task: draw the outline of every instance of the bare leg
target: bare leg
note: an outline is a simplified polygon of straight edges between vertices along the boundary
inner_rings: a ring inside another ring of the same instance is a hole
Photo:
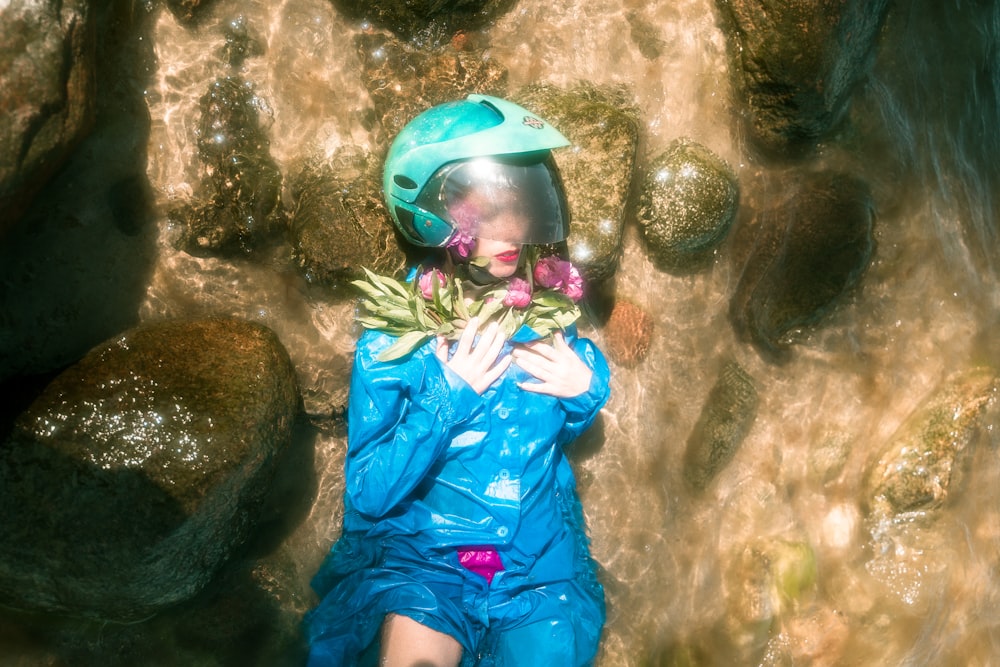
[[[461,645],[451,636],[432,629],[406,616],[395,614],[388,614],[383,624],[380,663],[384,667],[455,667],[459,664],[462,654]]]

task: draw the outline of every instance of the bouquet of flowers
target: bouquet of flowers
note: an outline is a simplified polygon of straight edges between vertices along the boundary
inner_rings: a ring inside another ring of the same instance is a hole
[[[361,305],[363,313],[356,318],[362,326],[395,336],[399,339],[379,356],[380,361],[388,361],[404,357],[433,337],[440,336],[453,340],[458,338],[470,318],[477,317],[482,325],[497,320],[508,338],[524,325],[543,338],[558,330],[564,330],[581,316],[577,302],[583,296],[582,279],[577,269],[569,262],[554,256],[548,256],[540,259],[530,258],[524,277],[515,277],[489,288],[476,299],[467,298],[460,277],[447,275],[435,268],[418,271],[417,278],[408,284],[365,270],[366,279],[352,282],[363,294]]]

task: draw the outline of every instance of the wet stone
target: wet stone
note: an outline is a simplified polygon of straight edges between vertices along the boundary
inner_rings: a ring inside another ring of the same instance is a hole
[[[817,575],[816,557],[812,547],[805,541],[760,538],[734,554],[724,568],[725,597],[727,613],[720,622],[721,636],[735,656],[739,656],[738,664],[755,664],[760,662],[760,654],[765,648],[777,624],[794,613],[803,599],[815,586]]]
[[[398,242],[378,184],[381,165],[370,153],[354,147],[343,147],[329,160],[308,162],[293,178],[292,191],[295,202],[290,224],[295,257],[305,276],[312,283],[331,286],[360,277],[362,266],[382,275],[391,275],[402,269],[406,260]]]
[[[583,83],[566,90],[547,84],[539,84],[522,88],[512,99],[546,119],[572,142],[572,147],[554,151],[571,209],[571,229],[568,242],[570,258],[587,281],[597,283],[608,280],[616,273],[622,250],[625,209],[634,171],[639,132],[639,117],[628,91],[621,87],[601,87]]]
[[[700,416],[687,441],[683,466],[684,479],[697,491],[704,490],[722,469],[730,463],[749,431],[756,417],[758,404],[758,395],[752,379],[738,363],[730,361],[724,365],[703,406]]]
[[[289,444],[300,403],[294,369],[284,348],[270,329],[242,320],[215,319],[165,322],[131,330],[98,347],[53,380],[17,421],[0,451],[0,594],[8,607],[123,622],[141,620],[198,592],[242,545],[254,527],[280,454]]]
[[[650,257],[659,268],[669,271],[695,270],[708,264],[732,225],[738,207],[739,193],[735,176],[724,161],[701,144],[684,139],[675,141],[651,163],[640,193],[637,216]]]
[[[218,78],[200,100],[201,115],[197,135],[198,154],[201,162],[201,182],[195,201],[170,212],[170,218],[180,229],[175,245],[191,254],[246,255],[274,240],[284,228],[284,211],[281,200],[281,174],[269,151],[269,140],[260,116],[262,104],[250,83],[237,76]]]
[[[991,369],[976,368],[952,376],[906,420],[878,457],[869,473],[866,493],[873,513],[889,516],[901,513],[939,508],[954,492],[960,489],[964,462],[971,453],[973,442],[981,427],[984,411],[988,405],[996,400],[1000,379]]]
[[[486,28],[515,5],[517,0],[453,0],[443,2],[439,0],[381,0],[374,2],[367,0],[332,0],[335,7],[349,17],[371,23],[378,27],[388,29],[401,39],[426,48],[432,48],[445,43],[456,33]]]
[[[956,550],[965,552],[967,539],[966,526],[938,520],[946,504],[963,494],[967,472],[979,434],[987,427],[986,418],[1000,391],[1000,379],[993,369],[973,368],[958,372],[944,382],[909,416],[872,461],[863,492],[867,507],[866,527],[871,538],[865,569],[891,593],[907,604],[908,608],[928,611],[939,603],[941,586],[957,556]]]
[[[0,3],[0,156],[0,235],[22,216],[39,191],[65,162],[79,142],[89,134],[95,119],[95,43],[94,10],[90,3],[79,0],[49,1]]]
[[[735,256],[741,267],[741,275],[730,304],[730,318],[740,339],[753,343],[769,361],[782,361],[788,358],[789,347],[804,330],[815,326],[860,283],[874,252],[874,204],[867,184],[851,175],[826,171],[807,174],[790,182],[786,193],[771,206],[757,213],[749,223],[740,225],[734,233]]]
[[[607,344],[605,349],[610,359],[621,366],[632,367],[644,360],[650,347],[654,326],[653,319],[650,314],[637,305],[627,300],[621,299],[616,301],[603,330]]]
[[[383,33],[371,32],[358,35],[354,40],[361,65],[361,79],[373,102],[375,114],[381,125],[383,143],[387,146],[405,124],[430,107],[463,98],[472,93],[477,93],[505,97],[507,93],[507,69],[489,57],[485,50],[460,48],[451,43],[432,49],[419,49]]]
[[[723,30],[727,37],[735,95],[748,110],[743,116],[751,144],[766,153],[792,155],[810,151],[818,141],[828,137],[845,113],[856,86],[868,74],[880,29],[890,5],[886,0],[716,0]]]
[[[243,15],[239,15],[226,23],[223,29],[225,42],[220,51],[221,59],[234,68],[240,68],[244,63],[246,59],[263,55],[265,51],[264,45],[259,35],[251,29]]]

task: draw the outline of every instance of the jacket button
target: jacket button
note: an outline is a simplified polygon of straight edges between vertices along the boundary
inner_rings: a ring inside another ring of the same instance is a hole
[[[509,415],[509,408],[501,407],[496,410],[496,415],[501,419],[507,419]]]
[[[507,480],[510,478],[510,474],[509,470],[505,469],[501,469],[498,473],[499,478],[502,480]]]
[[[508,527],[504,526],[500,526],[497,530],[497,535],[502,538],[506,537],[508,535],[509,531]]]

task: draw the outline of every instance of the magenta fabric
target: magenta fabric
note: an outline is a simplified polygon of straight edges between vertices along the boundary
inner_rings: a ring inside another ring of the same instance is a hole
[[[460,564],[468,570],[485,578],[488,583],[492,583],[493,578],[497,572],[505,570],[499,555],[494,547],[470,547],[458,549],[459,559]]]

